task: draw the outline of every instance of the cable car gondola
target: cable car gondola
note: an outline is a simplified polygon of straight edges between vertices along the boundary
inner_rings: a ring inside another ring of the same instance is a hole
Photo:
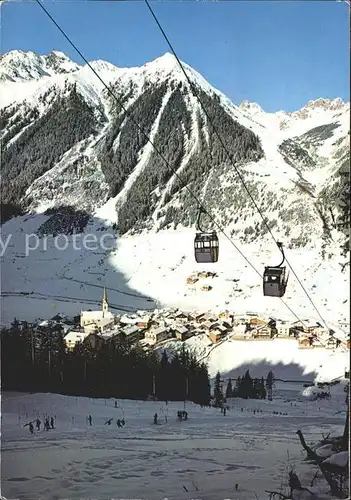
[[[278,297],[282,297],[285,293],[288,280],[288,276],[286,273],[286,267],[281,265],[284,263],[285,257],[282,243],[276,242],[278,247],[282,253],[283,259],[279,266],[272,267],[270,266],[266,266],[264,271],[263,280],[263,290],[264,296]]]
[[[194,241],[194,245],[195,259],[197,263],[210,263],[218,261],[219,249],[219,242],[218,237],[216,231],[206,232],[201,229],[200,222],[201,213],[206,213],[202,206],[200,207],[197,222],[197,232]]]

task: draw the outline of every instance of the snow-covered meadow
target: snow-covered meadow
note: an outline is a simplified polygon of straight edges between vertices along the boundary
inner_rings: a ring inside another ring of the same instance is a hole
[[[230,409],[225,416],[216,408],[202,408],[187,402],[188,421],[178,422],[176,416],[177,409],[184,409],[184,402],[151,402],[119,400],[115,409],[113,399],[96,399],[48,394],[3,393],[2,401],[2,498],[20,499],[97,498],[102,499],[119,498],[186,500],[191,499],[214,500],[230,499],[235,500],[268,499],[267,490],[278,490],[287,483],[290,467],[294,468],[303,483],[309,485],[314,471],[313,466],[303,461],[305,455],[296,434],[297,429],[302,430],[308,442],[316,442],[325,434],[342,435],[345,418],[345,397],[342,384],[332,387],[332,399],[312,401],[302,384],[277,384],[273,401],[235,399],[230,401]],[[44,413],[56,418],[56,428],[48,432],[36,431],[31,435],[28,428],[22,426],[38,416],[42,421]],[[125,428],[117,428],[116,420],[125,417]],[[155,411],[159,417],[159,425],[152,425]],[[91,428],[85,417],[92,415]],[[104,424],[109,418],[114,418],[110,426]]]

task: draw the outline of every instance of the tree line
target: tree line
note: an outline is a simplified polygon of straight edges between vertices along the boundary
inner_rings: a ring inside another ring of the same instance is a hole
[[[265,399],[272,400],[272,394],[274,383],[274,374],[270,370],[265,381],[264,377],[258,378],[252,378],[248,369],[243,376],[237,378],[234,386],[231,377],[228,381],[225,394],[223,390],[223,383],[220,372],[217,372],[215,379],[214,390],[214,406],[221,407],[226,401],[229,398],[258,399]]]
[[[198,404],[209,405],[211,397],[209,376],[206,365],[196,360],[195,356],[187,351],[184,346],[180,352],[170,356],[164,351],[160,357],[155,351],[145,352],[139,344],[133,345],[121,334],[94,346],[89,342],[77,343],[72,351],[66,349],[63,330],[60,324],[44,326],[32,325],[14,320],[11,326],[1,329],[2,361],[1,365],[2,389],[6,390],[30,392],[49,392],[80,396],[99,397],[111,397],[142,400],[154,395],[157,399],[180,401],[186,399]]]

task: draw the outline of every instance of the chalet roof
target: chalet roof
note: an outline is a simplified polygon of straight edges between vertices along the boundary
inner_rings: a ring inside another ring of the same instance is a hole
[[[213,323],[210,321],[204,321],[203,323],[202,321],[200,328],[206,327],[204,328],[209,329],[212,327]]]
[[[140,331],[140,328],[138,326],[134,325],[135,326],[130,326],[125,328],[122,330],[124,334],[128,336]]]
[[[222,324],[216,324],[216,329],[220,331],[221,332],[225,332],[229,329],[227,327]]]
[[[181,334],[184,334],[189,332],[189,329],[185,326],[179,326],[181,327],[177,327],[175,330]]]
[[[189,319],[194,320],[202,316],[202,314],[200,313],[195,312],[192,312],[188,313],[188,315]]]
[[[213,322],[217,320],[217,318],[212,314],[208,313],[204,313],[199,319],[201,322],[204,321],[209,321]]]
[[[114,322],[114,318],[112,317],[104,317],[100,319],[99,320],[99,326],[104,326],[115,323]]]
[[[145,315],[138,317],[138,319],[136,321],[137,323],[142,322],[149,322],[151,318],[151,316],[147,314],[143,314]]]
[[[65,335],[64,339],[67,343],[67,341],[72,341],[83,340],[88,334],[82,331],[72,330],[71,331],[66,334],[68,335]]]
[[[187,313],[186,313],[182,311],[178,311],[174,316],[174,318],[182,317],[186,317],[188,316]]]
[[[120,319],[120,323],[132,325],[135,325],[136,321],[136,318],[129,315],[124,314]]]
[[[168,327],[162,326],[158,327],[160,328],[154,329],[152,333],[159,334],[165,332],[166,332],[168,331]]]

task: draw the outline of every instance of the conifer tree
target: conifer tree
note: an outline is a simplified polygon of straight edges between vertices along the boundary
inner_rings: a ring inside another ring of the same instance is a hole
[[[235,397],[241,397],[241,391],[242,379],[239,375],[236,382],[235,390],[233,391],[235,395]]]
[[[266,392],[264,378],[262,377],[260,381],[260,398],[262,399],[266,399]]]
[[[250,375],[250,374],[249,370],[247,370],[243,378],[241,387],[242,397],[245,399],[251,398],[253,393],[253,381]]]
[[[233,390],[231,378],[229,378],[229,379],[226,390],[226,398],[231,398],[233,395]]]
[[[215,378],[214,391],[214,406],[216,407],[220,407],[222,403],[223,399],[223,396],[221,382],[221,375],[219,371],[218,371]]]
[[[272,401],[272,397],[274,382],[274,375],[272,371],[269,371],[266,381],[266,385],[268,400],[271,401]]]

